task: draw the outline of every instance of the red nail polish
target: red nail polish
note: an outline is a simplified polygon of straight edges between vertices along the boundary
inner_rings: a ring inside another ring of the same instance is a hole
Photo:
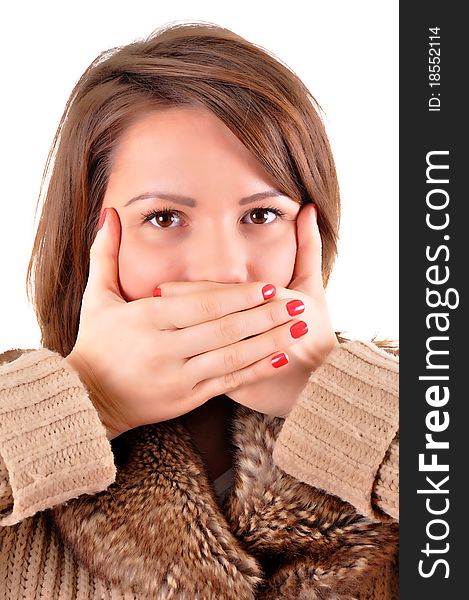
[[[302,301],[298,300],[290,300],[286,305],[287,310],[290,316],[294,316],[299,314],[303,312],[305,308],[304,304]]]
[[[272,298],[276,294],[276,290],[275,286],[271,284],[266,284],[262,289],[262,293],[265,300]]]
[[[271,359],[271,363],[274,368],[278,368],[288,363],[288,358],[285,353],[282,353],[275,356]]]
[[[156,287],[153,292],[153,297],[160,297],[161,295],[161,288],[157,287]]]
[[[304,335],[308,332],[308,328],[306,323],[303,321],[299,321],[290,327],[290,331],[293,338],[298,338]]]
[[[108,208],[105,208],[102,213],[100,217],[99,223],[98,226],[98,231],[103,225],[106,217],[107,209]]]

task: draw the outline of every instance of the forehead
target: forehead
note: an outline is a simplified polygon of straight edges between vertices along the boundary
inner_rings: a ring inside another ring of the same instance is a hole
[[[150,172],[159,177],[169,177],[187,180],[222,178],[228,181],[241,175],[258,179],[273,186],[275,182],[265,171],[257,159],[219,118],[208,110],[201,108],[181,107],[151,111],[137,118],[123,134],[116,148],[112,161],[111,176],[123,175],[139,177]]]
[[[130,159],[135,156],[151,153],[153,155],[173,153],[183,154],[189,152],[200,151],[232,153],[233,155],[247,159],[251,153],[220,119],[209,111],[200,108],[180,107],[176,107],[167,109],[154,111],[140,116],[126,130],[119,141],[115,155],[116,163],[125,158]]]

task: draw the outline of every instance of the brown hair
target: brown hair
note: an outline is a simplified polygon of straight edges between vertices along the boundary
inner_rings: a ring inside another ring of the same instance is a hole
[[[181,105],[202,107],[213,112],[256,157],[277,183],[280,190],[300,203],[314,202],[318,209],[318,222],[323,244],[322,271],[323,282],[326,287],[336,257],[340,214],[339,187],[333,158],[321,116],[321,108],[295,73],[263,49],[222,27],[205,23],[186,23],[161,27],[147,38],[103,52],[88,67],[75,86],[68,100],[49,153],[44,171],[38,203],[42,198],[46,180],[47,188],[27,273],[27,292],[33,303],[41,331],[41,345],[65,356],[72,350],[77,336],[81,303],[88,276],[90,248],[96,233],[98,219],[110,172],[113,154],[122,134],[136,118],[149,111]]]

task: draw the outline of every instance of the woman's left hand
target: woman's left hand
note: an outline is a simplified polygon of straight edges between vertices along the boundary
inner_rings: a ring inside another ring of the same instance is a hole
[[[272,368],[272,377],[233,390],[227,395],[238,403],[263,413],[280,417],[287,417],[312,373],[322,364],[327,356],[338,344],[330,319],[322,279],[321,265],[322,259],[320,235],[315,215],[315,207],[311,204],[306,204],[301,208],[297,218],[297,251],[294,272],[288,288],[276,287],[276,293],[272,300],[287,299],[297,299],[303,302],[306,310],[294,318],[307,322],[308,329],[307,333],[289,348],[278,348],[279,352],[284,352],[288,357],[290,363],[277,369]],[[162,296],[178,295],[228,284],[203,281],[201,282],[166,282],[159,285],[162,290]]]

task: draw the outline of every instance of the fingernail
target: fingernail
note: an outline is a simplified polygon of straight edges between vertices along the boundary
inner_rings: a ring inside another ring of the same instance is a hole
[[[287,310],[290,316],[294,316],[299,314],[303,312],[305,307],[303,302],[299,300],[290,300],[286,305]]]
[[[285,353],[282,353],[275,356],[271,359],[271,363],[274,368],[278,368],[288,363],[288,358]]]
[[[303,321],[299,321],[290,327],[290,331],[293,338],[298,338],[304,335],[308,332],[308,328],[306,323]]]
[[[161,295],[161,288],[157,287],[156,287],[153,292],[153,297],[160,297]]]
[[[98,229],[99,231],[102,227],[104,223],[106,217],[107,209],[108,208],[105,208],[102,213],[100,217],[99,223],[98,225]]]
[[[275,286],[271,284],[267,284],[262,288],[262,292],[264,299],[269,299],[275,295],[276,291],[276,290]]]

